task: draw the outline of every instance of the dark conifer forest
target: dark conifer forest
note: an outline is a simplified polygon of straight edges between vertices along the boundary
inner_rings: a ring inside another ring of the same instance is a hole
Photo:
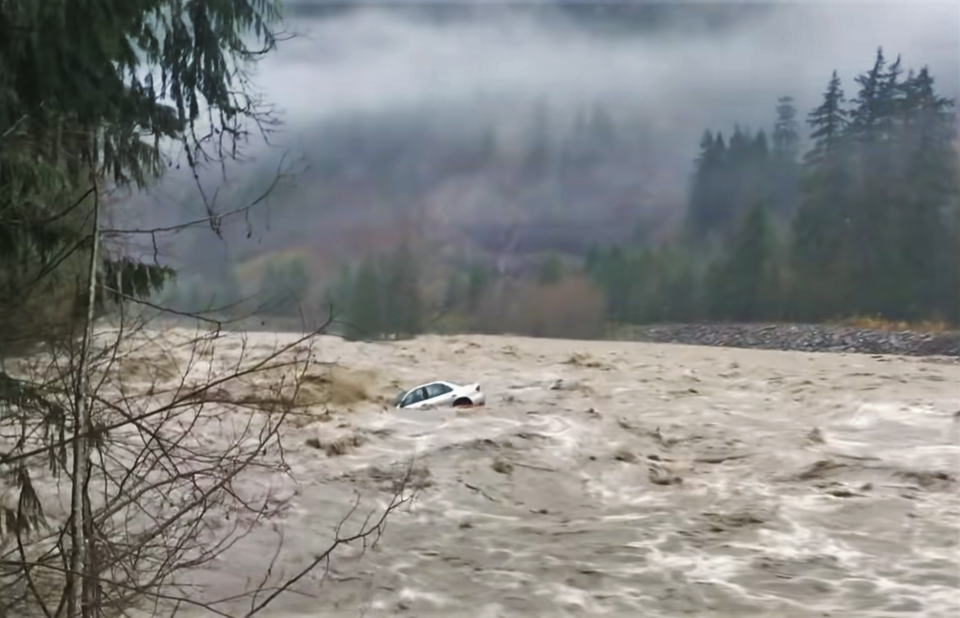
[[[802,117],[788,96],[779,99],[772,133],[735,127],[726,133],[720,128],[707,129],[700,144],[683,232],[676,240],[661,247],[598,247],[589,254],[586,270],[606,291],[610,319],[639,323],[698,319],[732,321],[785,320],[818,321],[864,316],[903,321],[938,320],[956,323],[960,315],[960,225],[955,103],[939,95],[929,69],[907,70],[899,57],[891,63],[879,49],[873,66],[855,78],[847,93],[836,72],[826,81],[820,105]]]
[[[960,320],[960,199],[955,103],[939,94],[928,68],[907,69],[899,57],[890,62],[879,49],[872,66],[851,81],[848,95],[837,73],[827,77],[819,105],[806,112],[797,109],[790,95],[773,101],[771,126],[753,131],[743,126],[705,128],[690,182],[685,214],[675,232],[655,240],[638,235],[615,242],[591,242],[589,231],[571,230],[567,236],[586,245],[572,248],[557,230],[510,275],[481,262],[453,267],[437,312],[451,324],[489,332],[508,329],[530,332],[545,328],[541,321],[514,317],[523,313],[544,314],[541,297],[556,295],[563,280],[584,278],[587,284],[549,306],[586,304],[601,310],[572,312],[570,319],[558,318],[549,332],[560,336],[581,320],[626,324],[709,322],[827,322],[852,319],[957,324]],[[578,120],[572,141],[550,148],[545,130],[534,130],[521,172],[524,190],[551,180],[561,185],[556,199],[574,201],[577,190],[586,186],[600,208],[605,198],[593,174],[618,168],[631,148],[618,143],[619,130],[600,108]],[[377,272],[370,262],[353,275],[341,274],[337,294],[359,322],[381,333],[383,318],[367,315],[375,305],[388,315],[401,297],[386,291],[392,279],[384,274],[379,304],[354,300],[373,296]],[[427,310],[430,303],[417,300],[416,307]],[[422,327],[430,320],[408,322]]]

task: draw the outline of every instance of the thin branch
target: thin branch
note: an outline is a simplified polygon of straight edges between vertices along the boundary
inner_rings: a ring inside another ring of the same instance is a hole
[[[163,226],[145,229],[138,228],[130,229],[105,229],[102,233],[109,236],[150,235],[165,233],[179,232],[199,225],[208,224],[219,227],[224,219],[241,214],[245,214],[268,198],[284,176],[280,171],[287,156],[286,152],[281,159],[275,176],[269,187],[248,205],[224,213],[216,214],[212,212],[212,207],[208,216],[180,224],[169,226]]]
[[[409,472],[398,490],[394,495],[391,501],[374,524],[368,527],[366,521],[358,532],[349,536],[341,537],[339,533],[342,526],[354,513],[359,503],[355,503],[353,507],[337,526],[335,540],[322,553],[318,555],[305,567],[275,590],[246,614],[244,618],[251,618],[262,610],[281,594],[286,591],[311,572],[322,562],[326,562],[334,551],[342,545],[346,545],[358,541],[363,541],[372,536],[379,538],[383,531],[388,517],[395,510],[411,499],[402,495],[410,476]]]

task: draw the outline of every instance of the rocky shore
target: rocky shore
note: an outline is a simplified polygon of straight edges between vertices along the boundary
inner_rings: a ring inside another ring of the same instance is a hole
[[[960,359],[960,331],[932,332],[867,329],[839,325],[791,324],[674,324],[633,327],[623,333],[623,337],[632,340],[651,342],[812,352],[838,352],[914,356],[946,356]]]

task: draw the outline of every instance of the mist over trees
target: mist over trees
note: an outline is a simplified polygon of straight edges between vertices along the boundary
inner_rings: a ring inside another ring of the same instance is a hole
[[[834,72],[823,94],[822,103],[807,115],[810,142],[801,162],[796,114],[788,97],[779,99],[771,149],[762,130],[754,134],[737,126],[727,140],[721,132],[705,131],[693,178],[684,236],[671,246],[657,250],[612,248],[592,254],[587,266],[607,292],[610,318],[630,322],[700,319],[744,321],[769,320],[826,320],[869,315],[892,320],[960,321],[960,195],[955,103],[938,95],[928,69],[905,71],[899,58],[890,63],[879,49],[873,67],[855,78],[857,93],[848,103],[839,76]],[[680,302],[673,291],[678,284],[687,291]]]
[[[878,53],[872,66],[853,80],[848,100],[839,74],[829,75],[817,106],[800,111],[790,95],[771,100],[767,124],[704,128],[690,181],[685,213],[657,207],[643,172],[651,156],[640,122],[621,109],[602,101],[565,109],[538,98],[516,108],[509,131],[489,115],[464,116],[454,107],[425,114],[414,111],[378,118],[357,114],[321,131],[308,173],[322,179],[314,205],[297,211],[291,245],[312,248],[310,312],[323,313],[323,299],[338,298],[337,306],[354,321],[353,336],[391,336],[439,328],[491,330],[491,307],[536,296],[537,290],[581,273],[605,298],[601,320],[626,323],[710,321],[817,321],[869,316],[894,320],[958,322],[958,199],[956,130],[953,103],[939,94],[928,68],[912,71]],[[398,249],[404,238],[417,280],[417,328],[388,325],[389,305],[406,302],[388,289],[384,258]],[[352,234],[337,231],[337,212],[362,216],[362,224]],[[271,225],[283,229],[281,211]],[[340,277],[338,296],[329,291]],[[352,283],[342,283],[344,267]]]
[[[414,336],[423,332],[425,317],[420,288],[421,282],[418,264],[408,244],[404,241],[396,250],[388,254],[366,259],[355,270],[345,266],[336,285],[327,291],[326,303],[338,309],[347,336],[353,339]]]

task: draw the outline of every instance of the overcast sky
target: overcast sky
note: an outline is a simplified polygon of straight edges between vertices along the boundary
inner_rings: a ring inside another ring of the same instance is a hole
[[[628,103],[635,113],[648,116],[665,128],[688,129],[739,121],[758,126],[769,122],[776,96],[794,94],[803,113],[815,104],[833,69],[839,70],[849,98],[855,95],[854,76],[870,67],[876,48],[881,45],[891,58],[901,53],[908,68],[929,64],[945,95],[956,96],[960,77],[960,2],[912,2],[808,1],[781,4],[738,25],[713,33],[674,29],[656,35],[608,36],[517,16],[507,18],[438,24],[416,19],[408,12],[380,8],[320,19],[300,15],[288,18],[285,28],[299,34],[262,63],[257,81],[269,99],[285,112],[289,126],[298,128],[341,110],[389,110],[399,105],[441,101],[466,101],[479,94],[544,95],[559,104],[599,96]]]

